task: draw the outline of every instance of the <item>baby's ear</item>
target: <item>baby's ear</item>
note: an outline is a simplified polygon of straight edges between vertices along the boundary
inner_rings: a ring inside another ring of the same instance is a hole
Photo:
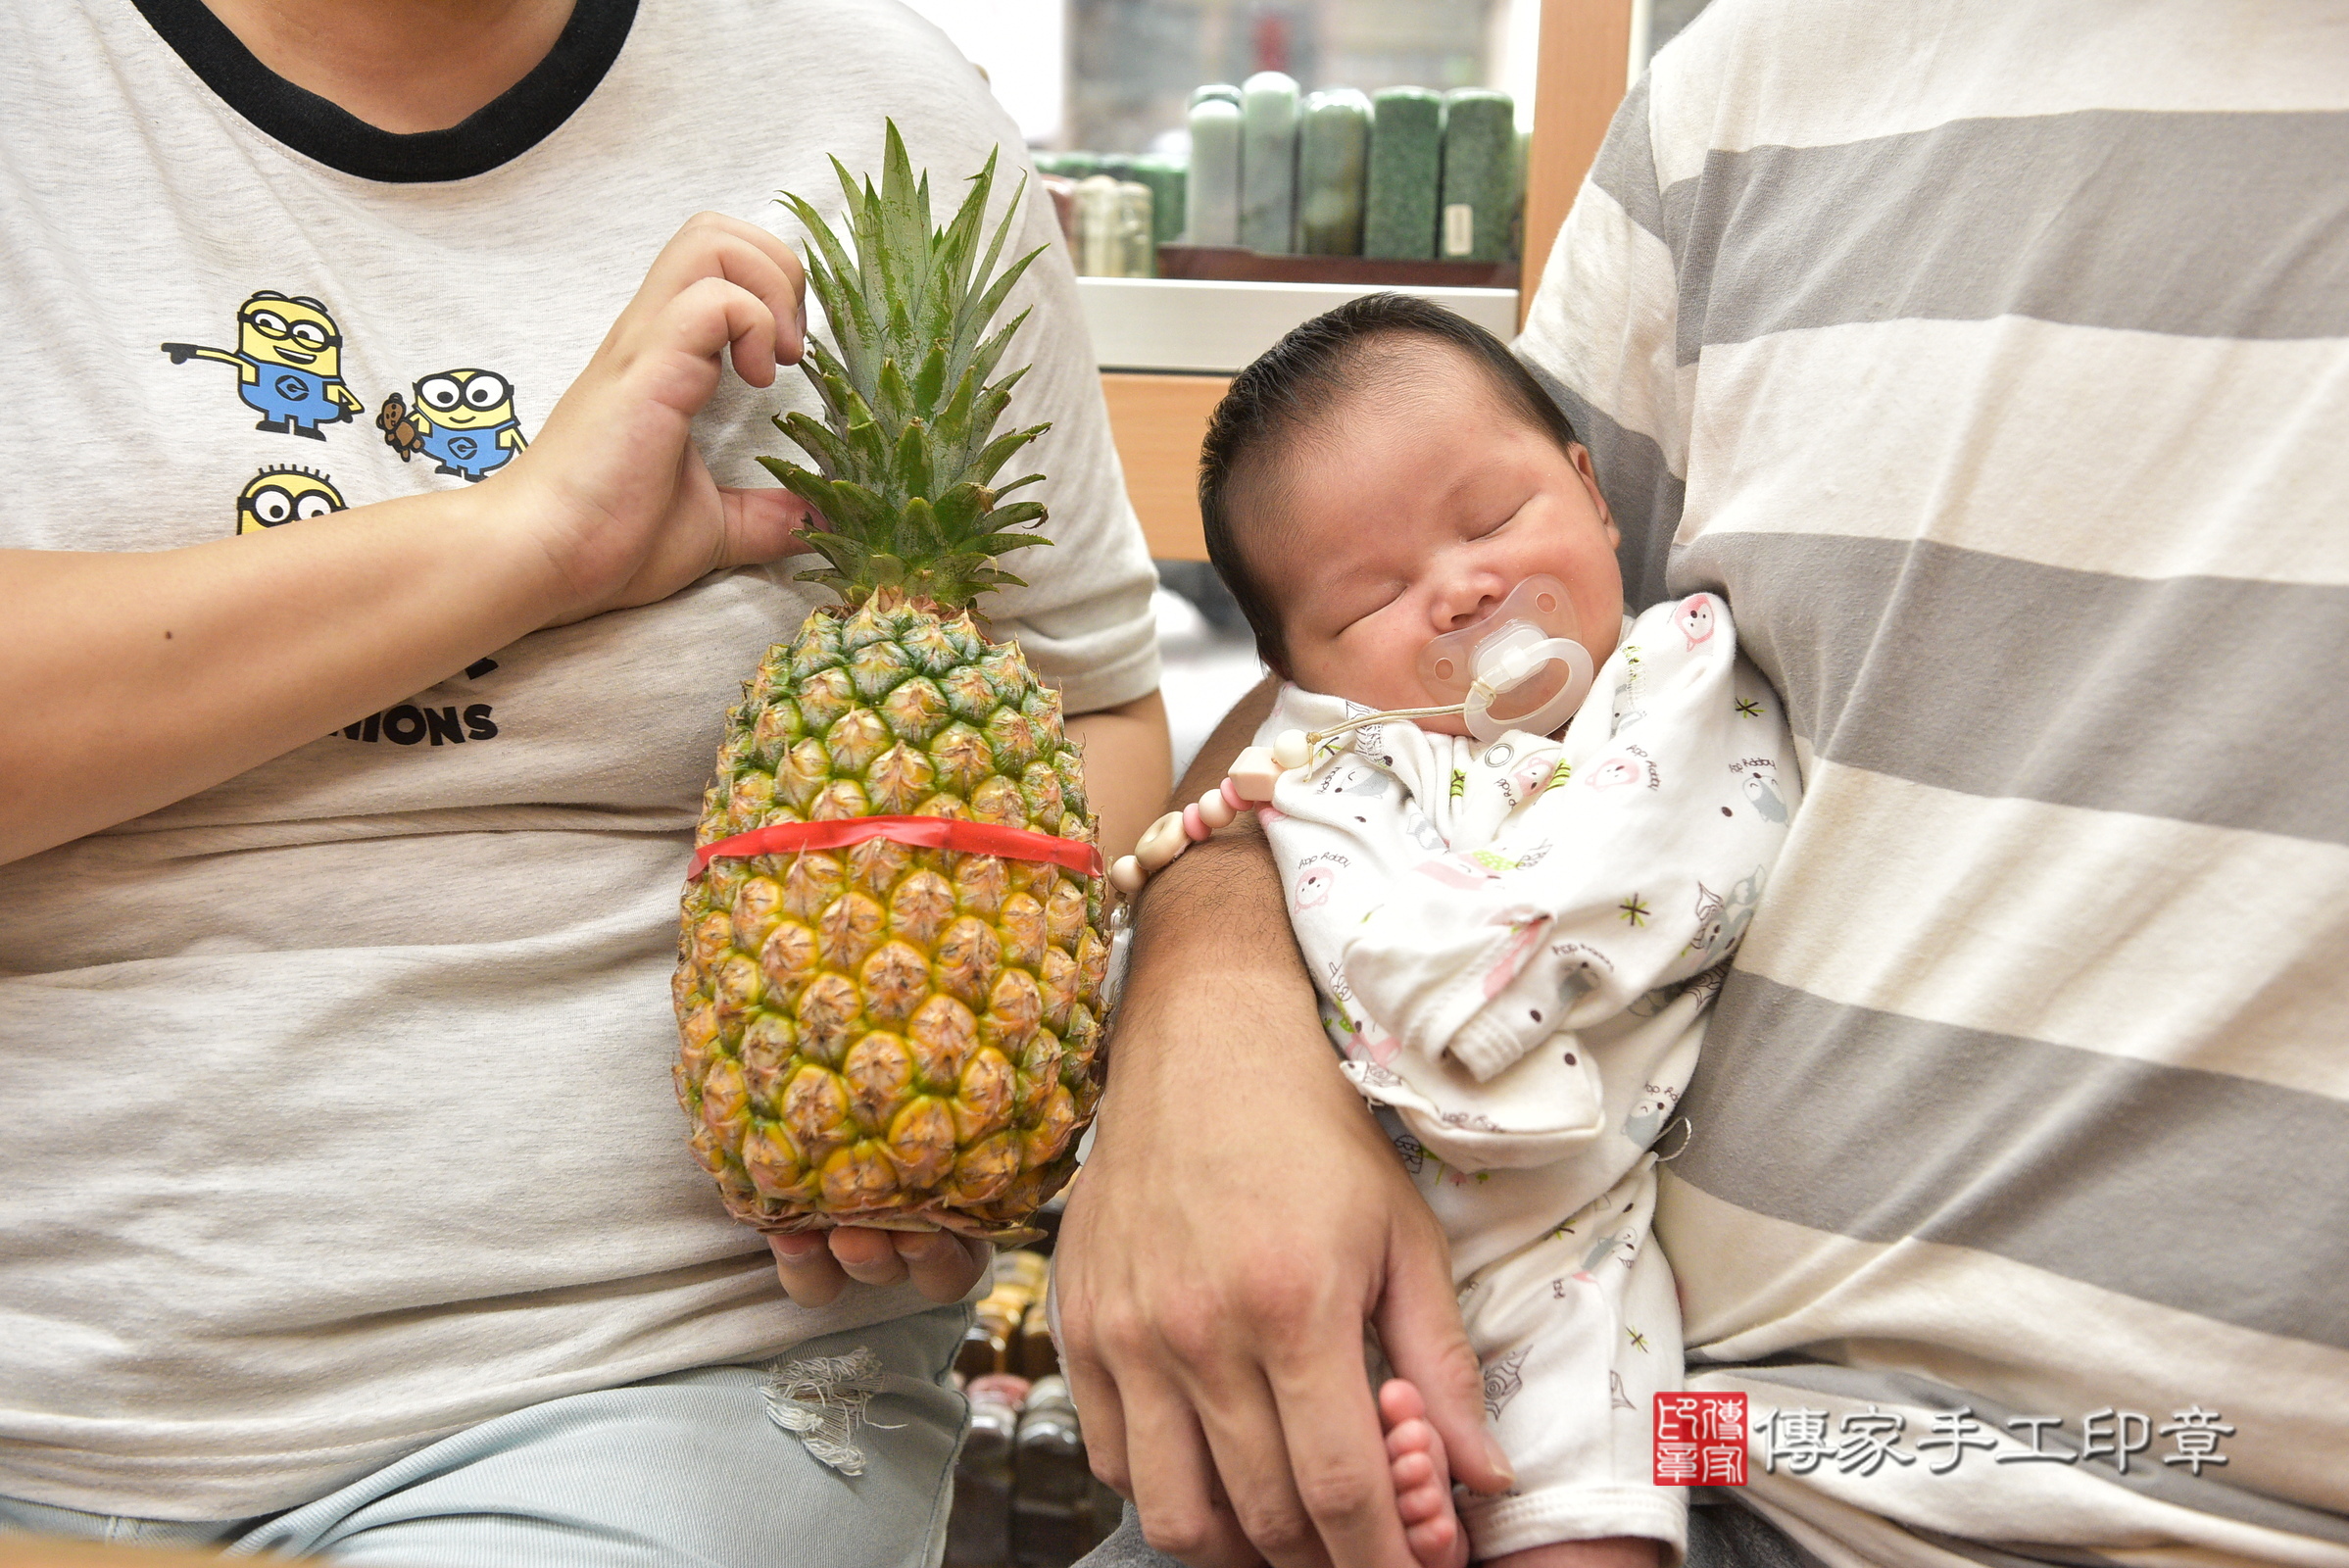
[[[1587,490],[1612,545],[1619,548],[1621,541],[1620,530],[1612,516],[1611,511],[1596,477],[1593,464],[1589,449],[1581,442],[1572,442],[1567,450],[1570,460]]]

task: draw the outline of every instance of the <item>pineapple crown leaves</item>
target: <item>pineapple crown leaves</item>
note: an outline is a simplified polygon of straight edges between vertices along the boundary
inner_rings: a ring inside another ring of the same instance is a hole
[[[759,460],[787,487],[821,512],[829,526],[803,536],[829,564],[799,578],[830,585],[855,606],[886,586],[954,611],[995,586],[1024,584],[995,563],[1006,551],[1051,542],[1034,533],[1012,531],[1046,517],[1042,503],[1003,498],[1044,477],[1036,472],[999,486],[992,481],[1013,455],[1051,427],[1045,424],[995,433],[1026,366],[990,380],[1028,312],[989,331],[996,314],[1042,247],[995,270],[1024,198],[1025,176],[981,253],[980,242],[998,157],[992,152],[948,224],[933,230],[928,175],[915,176],[899,129],[887,122],[881,185],[856,180],[836,157],[832,163],[846,197],[847,243],[805,198],[781,195],[809,234],[807,274],[832,331],[831,345],[810,339],[801,367],[824,405],[823,421],[793,412],[772,421],[816,463],[816,471],[779,458]]]

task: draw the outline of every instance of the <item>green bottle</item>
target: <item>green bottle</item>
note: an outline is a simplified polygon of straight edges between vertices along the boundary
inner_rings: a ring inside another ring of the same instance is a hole
[[[1196,101],[1189,114],[1192,146],[1185,201],[1185,236],[1192,245],[1234,246],[1239,244],[1243,113],[1237,102],[1214,96]]]
[[[1151,240],[1153,245],[1178,239],[1185,229],[1187,171],[1185,160],[1167,155],[1151,154],[1134,158],[1131,178],[1149,187],[1151,193],[1153,218]]]
[[[1446,95],[1438,254],[1442,259],[1498,262],[1508,254],[1510,220],[1516,190],[1516,143],[1513,101],[1507,94],[1486,89],[1460,89]]]
[[[1370,133],[1371,102],[1361,93],[1348,87],[1314,93],[1306,101],[1300,117],[1297,163],[1297,250],[1307,255],[1353,256],[1362,252],[1364,194]]]
[[[1373,258],[1422,260],[1436,256],[1444,116],[1443,96],[1429,89],[1405,86],[1386,89],[1374,95],[1365,209],[1364,255]]]

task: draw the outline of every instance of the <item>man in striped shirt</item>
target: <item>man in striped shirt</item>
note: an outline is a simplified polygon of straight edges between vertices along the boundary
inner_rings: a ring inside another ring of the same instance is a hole
[[[2349,9],[2322,0],[1719,0],[1628,99],[1553,253],[1520,349],[1588,439],[1624,538],[1628,598],[1725,593],[1750,655],[1784,694],[1805,766],[1805,802],[1729,983],[1688,1100],[1686,1149],[1668,1166],[1656,1223],[1683,1287],[1692,1390],[1745,1394],[1753,1430],[1741,1508],[1694,1509],[1690,1562],[2349,1564]],[[1229,1417],[1201,1416],[1241,1520],[1284,1518],[1222,1455],[1250,1451]],[[1139,1051],[1178,1049],[1168,1001],[1145,990]],[[1342,1260],[1298,1247],[1297,1268],[1346,1278]],[[1124,1172],[1078,1200],[1114,1212]],[[1275,1561],[1328,1561],[1288,1538]],[[1323,1543],[1338,1535],[1298,1482]]]
[[[1719,1006],[1657,1221],[1685,1291],[1692,1389],[1745,1392],[1757,1431],[1747,1498],[1830,1562],[1949,1563],[1961,1539],[2046,1560],[2349,1562],[2349,12],[2319,4],[1811,0],[1768,7],[1726,0],[1702,17],[1628,100],[1554,254],[1520,347],[1590,443],[1643,600],[1709,589],[1731,600],[1750,655],[1784,694],[1805,761],[1805,804]]]

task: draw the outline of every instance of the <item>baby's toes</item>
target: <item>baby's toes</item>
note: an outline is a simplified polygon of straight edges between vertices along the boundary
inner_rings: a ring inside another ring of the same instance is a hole
[[[1381,1389],[1378,1402],[1387,1430],[1392,1475],[1399,1517],[1405,1528],[1407,1541],[1422,1568],[1466,1568],[1468,1546],[1450,1496],[1451,1480],[1441,1437],[1425,1418],[1425,1405],[1416,1389],[1404,1380],[1392,1380]]]
[[[1406,1485],[1398,1476],[1395,1492],[1398,1514],[1406,1525],[1419,1525],[1451,1513],[1452,1507],[1448,1487],[1433,1477],[1423,1475]]]
[[[1423,1568],[1466,1568],[1467,1560],[1466,1543],[1457,1518],[1447,1503],[1441,1516],[1431,1521],[1409,1525],[1406,1529],[1406,1541]]]
[[[1377,1393],[1377,1402],[1384,1425],[1392,1430],[1424,1418],[1426,1411],[1425,1401],[1415,1385],[1404,1379],[1393,1378],[1384,1383]]]
[[[1398,1460],[1408,1454],[1429,1454],[1437,1451],[1440,1440],[1431,1423],[1415,1419],[1394,1426],[1387,1434],[1386,1442],[1391,1458]]]
[[[1435,1483],[1443,1484],[1446,1478],[1425,1450],[1412,1450],[1395,1456],[1391,1463],[1391,1473],[1397,1494]]]
[[[1429,1423],[1419,1423],[1426,1428],[1426,1451],[1438,1474],[1443,1478],[1447,1489],[1451,1480],[1446,1449],[1441,1435]]]
[[[1410,1421],[1389,1432],[1387,1443],[1398,1491],[1404,1485],[1403,1479],[1407,1466],[1415,1481],[1421,1474],[1432,1476],[1446,1489],[1450,1484],[1447,1455],[1440,1434],[1426,1421]]]
[[[1449,1511],[1451,1479],[1444,1462],[1440,1441],[1424,1423],[1414,1423],[1420,1429],[1416,1434],[1401,1430],[1390,1435],[1391,1476],[1399,1510],[1406,1523],[1417,1523]]]

